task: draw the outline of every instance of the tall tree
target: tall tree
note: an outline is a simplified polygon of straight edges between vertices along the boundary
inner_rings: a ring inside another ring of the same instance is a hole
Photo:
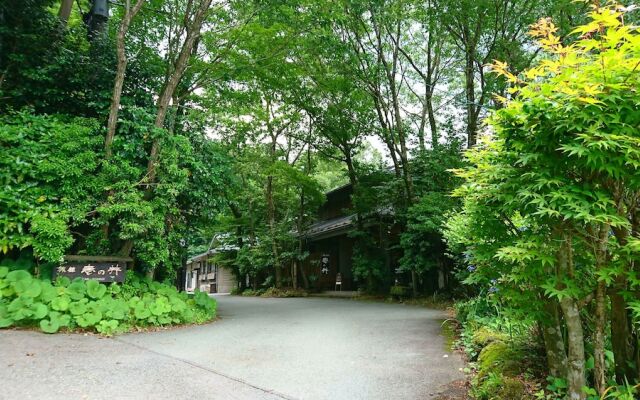
[[[165,129],[165,121],[170,103],[179,84],[184,74],[197,41],[201,34],[202,27],[212,2],[212,0],[206,0],[194,1],[190,0],[187,5],[184,17],[184,38],[181,43],[178,55],[172,62],[170,69],[164,85],[161,90],[156,104],[157,108],[156,116],[154,125],[157,129]],[[152,142],[152,146],[150,151],[147,170],[147,181],[152,184],[154,182],[156,174],[156,165],[158,157],[160,144],[157,139]]]
[[[130,0],[126,0],[124,4],[124,11],[117,35],[116,42],[117,60],[115,77],[107,126],[107,131],[105,139],[105,156],[107,160],[112,157],[112,143],[116,132],[118,115],[124,82],[127,63],[127,59],[125,47],[126,43],[126,36],[130,25],[133,19],[143,6],[145,0],[137,0],[132,9]]]

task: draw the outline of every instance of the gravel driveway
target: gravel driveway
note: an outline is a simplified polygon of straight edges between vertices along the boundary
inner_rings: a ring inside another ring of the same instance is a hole
[[[107,340],[93,335],[50,335],[21,331],[0,331],[0,398],[77,399],[180,399],[184,398],[221,399],[433,399],[448,383],[462,378],[460,357],[448,351],[439,330],[443,315],[440,311],[411,306],[326,298],[272,299],[218,296],[220,320],[212,324],[148,333],[130,334]]]

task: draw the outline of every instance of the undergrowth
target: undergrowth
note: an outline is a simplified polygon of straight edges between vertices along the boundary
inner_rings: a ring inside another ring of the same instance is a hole
[[[181,324],[203,323],[216,317],[216,302],[205,293],[198,291],[191,297],[169,285],[137,277],[132,271],[128,273],[125,283],[105,285],[94,280],[85,281],[79,278],[72,281],[65,277],[59,278],[53,283],[35,278],[25,270],[10,271],[7,267],[0,267],[0,328],[17,327],[39,327],[44,333],[55,333],[62,329],[68,330],[94,331],[107,336],[140,328]]]

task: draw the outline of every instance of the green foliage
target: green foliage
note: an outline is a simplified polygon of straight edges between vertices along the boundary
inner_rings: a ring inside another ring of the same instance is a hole
[[[536,358],[539,351],[536,346],[530,339],[530,324],[523,324],[509,327],[509,331],[505,333],[507,319],[501,315],[495,305],[483,299],[476,298],[465,301],[456,302],[457,317],[461,325],[460,338],[458,344],[465,350],[470,361],[470,371],[475,370],[475,375],[472,380],[471,392],[475,398],[490,400],[532,399],[533,395],[527,387],[537,385],[529,365],[542,361]]]
[[[407,287],[398,285],[395,285],[390,288],[389,294],[394,298],[402,299],[406,297],[407,296],[409,291]]]
[[[97,281],[91,280],[87,281],[86,282],[86,292],[89,297],[96,300],[102,298],[106,292],[107,288],[106,286],[101,284]]]
[[[481,384],[473,388],[472,392],[475,398],[479,400],[530,400],[534,397],[527,393],[526,386],[522,380],[513,377],[491,372]]]
[[[503,334],[504,333],[494,331],[486,327],[480,327],[473,333],[472,340],[473,345],[477,347],[478,349],[482,349],[486,347],[490,344],[498,341],[503,342],[507,340],[507,335]]]
[[[68,29],[62,29],[59,19],[53,9],[59,3],[51,0],[35,0],[31,1],[7,0],[2,3],[3,21],[0,31],[0,44],[1,48],[0,69],[3,78],[0,87],[0,112],[20,109],[26,106],[35,108],[38,113],[49,114],[65,114],[71,116],[97,117],[100,113],[96,106],[107,106],[110,94],[110,87],[112,83],[112,70],[104,67],[112,62],[114,53],[100,48],[98,43],[88,47],[86,31],[79,17],[70,23]]]
[[[447,214],[457,207],[456,201],[449,196],[447,188],[441,188],[442,191],[425,193],[417,202],[409,208],[406,215],[407,221],[407,228],[400,236],[400,246],[403,251],[400,261],[400,270],[405,271],[413,271],[426,280],[433,281],[437,279],[437,271],[448,273],[447,267],[450,263],[450,259],[447,255],[446,248],[441,232]],[[436,274],[427,276],[428,271],[434,271]],[[437,287],[431,287],[426,289],[433,292]]]
[[[628,319],[638,296],[628,292],[634,285],[633,266],[640,257],[634,245],[638,232],[633,227],[638,215],[637,198],[640,188],[640,150],[638,132],[640,114],[637,110],[639,77],[636,69],[640,62],[640,35],[637,29],[625,26],[621,10],[612,6],[595,7],[586,24],[575,29],[573,33],[582,35],[565,45],[557,35],[557,28],[548,20],[543,20],[531,29],[545,55],[531,68],[516,76],[504,63],[495,63],[493,69],[512,85],[510,98],[501,98],[505,106],[492,114],[488,121],[494,133],[482,139],[479,145],[466,153],[470,166],[456,172],[465,182],[455,193],[463,199],[463,209],[448,220],[446,236],[451,246],[465,255],[462,273],[466,283],[473,285],[511,320],[527,320],[543,324],[552,319],[544,305],[563,305],[560,323],[567,333],[566,341],[595,353],[593,358],[604,357],[608,349],[588,347],[588,332],[600,331],[604,336],[614,313]],[[580,398],[587,364],[586,358],[570,364],[566,378],[568,396]],[[616,292],[625,300],[611,303],[611,313],[606,312],[603,321],[594,321],[587,315],[594,305],[588,295],[595,290],[602,290],[601,306],[608,310],[607,292],[613,300]],[[618,381],[628,362],[627,349],[613,346]],[[611,343],[620,343],[622,332],[612,323]],[[579,319],[570,321],[570,306],[577,310]],[[610,374],[601,364],[599,372]]]
[[[186,223],[213,219],[218,203],[217,197],[211,194],[221,184],[220,169],[204,168],[210,163],[220,165],[224,163],[214,144],[196,136],[192,138],[170,136],[164,131],[159,133],[163,139],[162,161],[159,167],[163,173],[157,187],[158,196],[148,201],[136,185],[147,164],[136,162],[138,151],[144,147],[143,137],[133,134],[128,144],[115,143],[116,156],[108,163],[101,163],[102,142],[96,121],[91,119],[35,115],[28,111],[5,114],[0,119],[0,144],[5,150],[0,165],[1,169],[0,178],[0,252],[5,253],[31,248],[36,259],[57,262],[68,251],[111,254],[126,240],[135,240],[134,251],[144,267],[164,266],[168,275],[180,264],[180,240]],[[112,220],[119,220],[111,231],[111,237],[104,237],[100,227]],[[169,213],[177,218],[169,231],[165,223]],[[102,201],[105,188],[115,192],[106,202]],[[189,207],[190,212],[183,217],[178,218],[183,207]],[[141,126],[132,126],[131,131],[140,133]],[[190,198],[182,197],[188,190]]]
[[[98,161],[95,152],[101,141],[96,135],[97,126],[94,120],[77,118],[66,120],[60,117],[36,116],[24,110],[24,112],[6,114],[0,117],[0,146],[4,149],[0,165],[0,232],[0,251],[5,254],[10,250],[32,247],[37,258],[57,262],[73,242],[68,226],[74,221],[82,221],[90,206],[95,189],[91,177],[95,173]]]
[[[23,270],[8,271],[7,267],[0,267],[0,328],[38,326],[44,333],[56,333],[60,328],[94,330],[104,335],[110,335],[136,328],[191,323],[201,323],[215,318],[216,302],[205,293],[197,292],[192,298],[170,286],[140,278],[130,273],[122,287],[115,284],[108,286],[93,280],[85,281],[78,279],[71,282],[67,279],[58,281],[53,286],[47,281],[43,281],[33,278],[31,274]]]
[[[548,377],[547,380],[548,383],[545,389],[547,390],[547,395],[545,396],[544,390],[540,392],[540,396],[544,396],[551,399],[560,399],[566,398],[567,390],[568,387],[566,379],[562,378],[554,377]]]
[[[272,287],[264,291],[260,296],[263,297],[289,298],[292,297],[306,297],[309,295],[306,291],[299,289],[296,290],[292,289],[280,289]]]
[[[604,395],[601,398],[594,389],[590,388],[587,389],[588,400],[633,400],[637,399],[640,392],[640,384],[633,386],[627,383],[622,385],[614,385],[607,388]]]
[[[241,294],[242,296],[249,297],[258,296],[262,295],[265,291],[264,290],[260,290],[246,289]]]
[[[373,241],[368,232],[356,232],[351,233],[356,240],[353,250],[352,261],[352,270],[354,279],[358,281],[360,287],[364,288],[367,293],[374,293],[380,291],[385,291],[385,285],[391,280],[389,279],[391,272],[385,264],[385,257],[384,248]]]
[[[478,371],[477,379],[482,380],[490,372],[499,373],[503,375],[513,377],[523,372],[523,354],[511,344],[499,340],[491,342],[485,347],[481,351],[478,357]]]

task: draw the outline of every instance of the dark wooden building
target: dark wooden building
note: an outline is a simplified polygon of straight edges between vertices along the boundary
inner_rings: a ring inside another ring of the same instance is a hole
[[[356,216],[353,211],[352,197],[353,191],[352,185],[348,184],[326,193],[326,200],[319,210],[317,222],[311,225],[302,235],[304,246],[309,255],[302,266],[313,287],[322,290],[335,290],[338,273],[341,278],[341,290],[357,290],[359,285],[352,272],[352,261],[355,240],[349,235],[357,226]],[[362,226],[379,245],[381,249],[389,248],[391,243],[397,242],[397,235],[394,235],[394,228],[389,229],[389,223],[379,224],[381,215],[371,215],[362,219]],[[393,284],[393,278],[397,265],[398,255],[384,249],[384,265],[389,269],[390,285]]]

